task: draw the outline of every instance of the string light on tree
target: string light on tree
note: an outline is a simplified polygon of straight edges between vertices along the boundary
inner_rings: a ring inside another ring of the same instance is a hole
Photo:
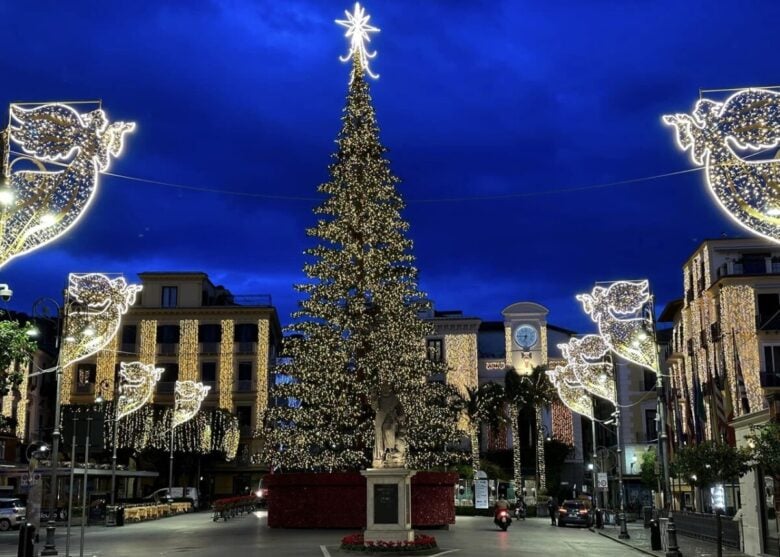
[[[381,30],[368,24],[370,16],[365,13],[365,9],[358,3],[356,3],[353,12],[345,11],[346,20],[335,20],[337,24],[347,28],[344,36],[350,39],[350,50],[346,55],[339,58],[343,63],[357,58],[362,69],[372,78],[376,79],[380,76],[372,72],[369,65],[369,61],[377,56],[377,51],[369,52],[367,48],[367,43],[370,42],[370,33],[375,33]]]
[[[675,128],[678,147],[684,151],[690,150],[691,159],[696,166],[705,166],[708,189],[720,207],[738,224],[754,233],[780,243],[780,193],[777,186],[780,181],[780,160],[745,160],[734,149],[754,151],[772,150],[780,146],[780,93],[766,89],[742,89],[721,103],[703,98],[696,102],[691,114],[663,115],[663,122]]]
[[[10,105],[10,119],[12,124],[8,138],[8,153],[12,142],[18,145],[25,154],[3,165],[3,174],[6,182],[0,189],[0,267],[14,258],[41,247],[56,239],[77,223],[91,203],[98,185],[98,173],[108,171],[111,158],[121,155],[124,134],[133,131],[135,124],[121,122],[110,124],[102,109],[81,113],[67,104],[53,103],[27,107],[17,104]],[[24,169],[13,170],[13,166],[24,161],[31,162],[36,170]],[[45,163],[56,163],[65,169],[48,170]]]

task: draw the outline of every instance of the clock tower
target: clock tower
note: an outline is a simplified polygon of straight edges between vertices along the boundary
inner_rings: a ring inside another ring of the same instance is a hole
[[[547,364],[547,317],[549,310],[543,306],[532,302],[519,302],[506,307],[502,312],[504,319],[506,354],[506,364],[513,366],[520,374],[529,374],[535,366]]]

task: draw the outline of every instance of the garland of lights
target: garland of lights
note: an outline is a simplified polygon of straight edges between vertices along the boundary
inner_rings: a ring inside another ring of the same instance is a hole
[[[625,359],[654,372],[658,372],[658,361],[657,348],[653,332],[653,316],[645,312],[651,299],[648,280],[639,281],[615,281],[609,287],[595,286],[591,293],[577,295],[576,299],[582,303],[584,310],[598,326],[600,335],[609,348]]]
[[[697,101],[691,114],[663,115],[663,122],[675,128],[677,145],[683,151],[690,150],[691,162],[705,168],[708,188],[718,205],[738,224],[754,233],[780,243],[780,199],[777,186],[780,181],[780,162],[773,160],[748,161],[738,155],[733,148],[753,151],[776,148],[780,143],[780,93],[765,89],[742,89],[723,102],[701,99]]]
[[[61,347],[59,364],[64,370],[61,390],[62,402],[68,404],[72,390],[72,374],[69,369],[72,364],[93,355],[108,345],[119,329],[122,317],[136,300],[137,293],[142,289],[142,285],[128,284],[123,277],[112,279],[101,273],[90,273],[86,274],[70,274],[68,284],[66,310],[63,328],[63,342]]]
[[[546,492],[546,469],[544,448],[545,436],[542,420],[542,407],[537,407],[535,412],[536,416],[536,440],[537,438],[536,465],[537,473],[539,480],[538,490],[541,492]]]
[[[178,361],[179,365],[179,375],[180,379],[188,381],[196,381],[199,379],[198,360],[198,320],[188,319],[180,320],[180,336]]]
[[[155,368],[153,364],[146,364],[137,361],[128,363],[122,362],[118,373],[120,379],[116,421],[137,411],[147,403],[153,395],[157,384],[164,370],[163,368]]]
[[[27,109],[15,104],[10,104],[11,127],[6,153],[10,152],[10,142],[17,143],[26,155],[17,158],[9,164],[4,161],[3,174],[7,181],[0,191],[0,267],[12,259],[41,247],[61,236],[79,220],[93,199],[98,183],[98,173],[107,171],[112,156],[117,157],[121,154],[124,134],[134,129],[134,124],[121,122],[109,124],[104,112],[99,110],[81,114],[67,104],[44,104]],[[24,160],[31,161],[38,170],[18,170],[10,173],[13,164]],[[45,163],[57,163],[70,159],[63,170],[47,170]]]
[[[380,75],[372,73],[369,65],[369,61],[376,57],[376,51],[368,52],[366,44],[371,41],[369,33],[374,33],[379,32],[379,29],[368,24],[370,16],[365,14],[365,9],[358,3],[356,3],[353,12],[345,11],[346,20],[335,20],[336,23],[346,28],[345,37],[350,38],[350,49],[348,53],[339,59],[343,62],[355,59],[359,62],[361,68],[370,76],[376,79]]]
[[[553,437],[569,446],[574,446],[574,435],[573,414],[571,410],[560,401],[555,401],[551,406],[552,423]]]
[[[202,409],[192,420],[177,427],[175,431],[175,446],[181,451],[188,454],[205,454],[216,453],[225,455],[227,461],[235,458],[239,442],[239,426],[237,418],[224,409]],[[169,451],[172,411],[170,405],[147,404],[117,422],[113,420],[104,420],[103,425],[104,446],[110,446],[113,434],[114,423],[117,423],[117,447],[123,449],[131,449],[139,452],[149,450]],[[63,416],[73,415],[80,416],[104,411],[106,416],[114,413],[114,403],[110,400],[101,407],[96,405],[72,405],[63,407]]]
[[[225,319],[221,321],[221,327],[222,333],[221,337],[219,361],[219,407],[231,412],[233,408],[233,388],[235,376],[234,365],[234,321],[230,319]]]
[[[156,338],[157,324],[157,320],[142,320],[140,323],[140,338],[139,357],[140,361],[146,364],[155,364],[156,359],[157,347]]]
[[[17,386],[19,397],[16,408],[17,415],[16,416],[16,436],[20,439],[26,439],[26,425],[27,419],[28,397],[27,399],[28,391],[29,373],[25,373],[23,379]]]
[[[556,388],[561,402],[573,411],[590,419],[593,419],[593,411],[592,398],[588,393],[578,382],[571,369],[565,366],[556,366],[551,370],[547,370],[547,374],[550,380]]]
[[[262,424],[264,414],[268,404],[268,376],[269,354],[269,320],[265,318],[258,320],[258,334],[256,354],[256,399],[255,404],[256,418],[255,422],[259,429],[259,424]]]
[[[117,353],[119,340],[119,335],[114,335],[105,349],[101,350],[97,353],[96,364],[96,373],[95,384],[104,386],[102,395],[104,399],[109,400],[113,399]]]
[[[586,335],[581,338],[571,338],[568,343],[557,345],[566,360],[567,375],[571,375],[575,382],[591,393],[610,402],[615,405],[617,401],[613,366],[610,362],[600,361],[609,353],[609,348],[600,335]]]
[[[477,377],[474,371],[478,368],[477,357],[477,339],[475,334],[444,334],[444,340],[447,368],[447,383],[455,387],[460,393],[465,394],[471,388],[477,388]]]

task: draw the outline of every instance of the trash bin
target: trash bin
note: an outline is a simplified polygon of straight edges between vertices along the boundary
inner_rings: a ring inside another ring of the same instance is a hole
[[[117,526],[117,506],[107,506],[106,509],[105,526]]]
[[[17,557],[34,557],[34,548],[35,526],[29,523],[25,523],[20,526],[19,540],[18,545],[18,550]]]
[[[117,509],[116,514],[116,526],[124,526],[125,520],[125,507],[120,505]]]
[[[662,548],[661,534],[660,527],[658,520],[654,519],[650,521],[650,532],[651,550],[661,550]]]

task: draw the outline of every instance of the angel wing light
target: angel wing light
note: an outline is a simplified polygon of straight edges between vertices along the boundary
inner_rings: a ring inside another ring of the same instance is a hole
[[[111,278],[101,273],[69,274],[67,311],[65,316],[62,346],[60,356],[60,366],[65,367],[94,354],[103,348],[111,341],[118,331],[122,317],[135,302],[137,293],[142,289],[142,285],[128,284],[123,277]]]
[[[603,359],[609,353],[609,348],[600,335],[586,335],[581,338],[571,338],[568,343],[557,345],[567,361],[565,376],[570,376],[589,393],[616,404],[616,394],[613,368],[611,363]]]
[[[655,372],[658,370],[657,349],[653,333],[653,317],[645,313],[645,308],[650,300],[649,283],[646,279],[639,281],[616,281],[608,287],[596,286],[590,294],[581,294],[576,297],[582,304],[585,311],[598,326],[600,335],[610,349],[627,360]]]
[[[725,213],[741,226],[761,236],[780,243],[780,160],[747,160],[734,149],[755,151],[780,147],[780,93],[766,89],[742,89],[723,102],[702,99],[697,102],[691,114],[663,115],[663,122],[675,128],[678,147],[684,151],[690,150],[692,162],[698,166],[704,166],[709,191]]]
[[[207,386],[200,382],[196,382],[187,380],[189,381],[176,381],[174,396],[174,410],[172,428],[175,428],[193,418],[198,412],[211,387]]]
[[[12,259],[43,246],[59,237],[74,225],[85,212],[94,197],[98,182],[99,173],[108,170],[111,158],[121,155],[124,134],[133,131],[135,124],[120,122],[109,124],[103,110],[81,113],[66,104],[53,103],[29,108],[11,104],[10,109],[11,123],[9,145],[16,144],[26,154],[13,160],[6,168],[8,181],[0,190],[0,267]],[[31,161],[38,170],[10,171],[13,165],[24,160]],[[57,163],[58,170],[47,170],[47,163]]]
[[[584,388],[577,383],[577,379],[573,375],[572,370],[568,369],[564,366],[557,366],[552,370],[547,370],[547,374],[551,382],[556,388],[561,402],[571,410],[590,419],[593,419],[593,409],[592,398]]]
[[[155,368],[153,364],[145,364],[138,361],[126,363],[120,362],[119,378],[120,378],[116,417],[117,421],[143,407],[151,398],[155,390],[156,385],[165,369]]]

